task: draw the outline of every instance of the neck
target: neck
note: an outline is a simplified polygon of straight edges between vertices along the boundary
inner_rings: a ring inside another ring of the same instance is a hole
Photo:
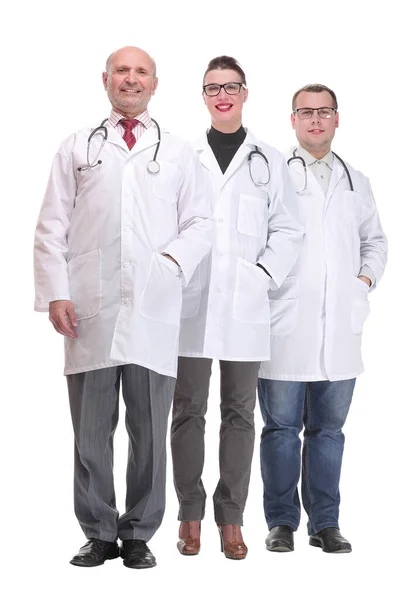
[[[133,119],[135,118],[146,110],[146,108],[141,108],[123,109],[116,107],[113,106],[113,109],[119,114],[125,118],[129,119]]]
[[[304,149],[311,154],[314,158],[319,159],[323,158],[330,150],[331,149],[330,145],[321,148],[317,148],[307,147],[307,145],[305,145],[301,144]]]
[[[239,130],[239,129],[242,125],[241,119],[240,118],[232,122],[228,122],[224,123],[220,122],[216,122],[212,121],[212,127],[218,131],[222,133],[230,134],[228,133],[234,133]]]

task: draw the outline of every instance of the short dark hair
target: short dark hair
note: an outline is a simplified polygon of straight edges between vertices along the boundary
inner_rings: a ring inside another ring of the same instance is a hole
[[[296,100],[299,94],[303,92],[322,93],[320,92],[327,91],[331,95],[334,104],[333,108],[338,109],[337,98],[335,92],[326,86],[321,84],[309,84],[296,91],[292,99],[292,109],[294,112],[295,108]]]
[[[206,70],[203,77],[203,84],[204,84],[207,73],[213,70],[219,70],[228,69],[237,72],[240,77],[243,84],[246,85],[246,77],[244,72],[242,68],[238,62],[235,58],[228,56],[224,55],[215,58],[210,61]]]

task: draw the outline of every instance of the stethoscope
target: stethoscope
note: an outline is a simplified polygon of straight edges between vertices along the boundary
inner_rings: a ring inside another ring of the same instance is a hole
[[[97,166],[103,164],[99,157],[104,145],[108,138],[108,131],[105,125],[108,119],[107,118],[102,121],[102,123],[90,133],[87,143],[87,165],[79,167],[76,169],[80,172],[89,170]],[[147,168],[148,172],[152,174],[156,174],[160,172],[160,165],[157,161],[157,157],[161,140],[161,133],[159,125],[154,119],[150,119],[156,125],[158,134],[158,140],[154,154],[153,159],[148,163]],[[93,161],[90,161],[90,145],[93,137],[98,134],[102,135],[102,141],[99,149]]]
[[[304,159],[300,156],[296,155],[296,147],[293,151],[293,156],[288,159],[287,164],[289,168],[291,163],[297,160],[301,162],[304,170],[304,180],[305,184],[303,189],[297,191],[302,192],[306,192],[308,183],[307,174],[307,167]],[[332,151],[332,153],[339,161],[342,165],[346,173],[350,187],[350,191],[354,191],[352,179],[348,169],[345,163],[336,153]]]
[[[270,170],[269,162],[266,156],[265,156],[257,145],[255,145],[255,150],[251,151],[248,156],[249,173],[253,183],[257,186],[265,186],[269,183],[271,175]],[[252,168],[253,168],[253,157],[260,157],[264,161],[268,171],[268,176],[267,181],[259,181],[261,180],[256,181],[254,177]]]

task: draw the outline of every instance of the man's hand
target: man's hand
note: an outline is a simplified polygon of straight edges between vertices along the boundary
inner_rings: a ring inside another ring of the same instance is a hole
[[[367,287],[371,287],[372,282],[371,281],[368,277],[364,276],[359,276],[357,277],[369,286]]]
[[[76,338],[77,336],[73,328],[77,327],[77,320],[75,314],[73,305],[70,300],[60,300],[56,301],[50,302],[49,307],[49,319],[58,333],[71,338]]]

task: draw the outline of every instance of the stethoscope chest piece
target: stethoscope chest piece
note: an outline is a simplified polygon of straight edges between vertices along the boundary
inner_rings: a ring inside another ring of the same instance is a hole
[[[160,166],[158,162],[154,160],[152,160],[148,163],[147,168],[148,172],[152,174],[156,174],[160,172]]]

